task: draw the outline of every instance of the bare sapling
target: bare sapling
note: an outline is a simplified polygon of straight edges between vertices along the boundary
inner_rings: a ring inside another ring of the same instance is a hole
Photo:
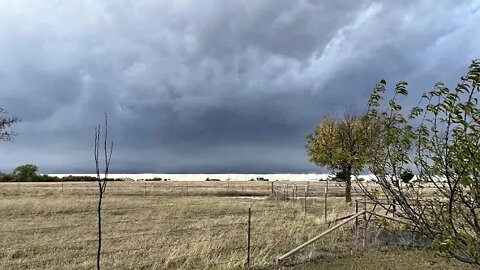
[[[113,140],[108,147],[108,117],[105,112],[104,133],[103,143],[104,161],[104,173],[102,178],[100,174],[100,157],[102,145],[101,144],[101,125],[95,126],[95,135],[94,154],[96,169],[97,180],[99,191],[98,196],[98,206],[97,210],[98,224],[98,240],[97,259],[96,263],[97,267],[97,270],[100,270],[101,253],[102,243],[102,203],[105,193],[107,187],[108,179],[109,168],[113,150]]]

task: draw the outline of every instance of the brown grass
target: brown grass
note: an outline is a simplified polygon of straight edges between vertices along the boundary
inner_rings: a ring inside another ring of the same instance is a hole
[[[142,183],[110,183],[104,205],[104,251],[102,263],[106,269],[225,269],[242,267],[246,260],[246,248],[248,199],[234,197],[244,195],[257,195],[270,187],[264,184],[237,183],[236,189],[222,190],[209,183],[197,184],[196,188],[190,187],[192,192],[201,196],[159,196],[153,192],[167,192],[153,189],[146,192]],[[15,184],[4,185],[2,191],[3,195],[0,199],[0,230],[2,245],[0,253],[0,269],[93,269],[95,261],[96,234],[96,196],[90,195],[95,183],[69,183],[69,187],[64,186],[64,193],[59,192],[57,183],[22,183],[19,190]],[[309,201],[307,210],[311,213],[306,215],[300,199],[296,202],[261,199],[252,201],[252,265],[264,265],[270,263],[278,256],[315,235],[325,228],[320,202]],[[332,216],[341,215],[336,208]],[[73,195],[77,192],[85,192],[85,195]],[[177,187],[171,183],[167,183],[169,188]],[[205,194],[216,194],[212,198]]]
[[[248,209],[249,199],[240,197],[247,195],[262,196],[271,195],[271,182],[230,182],[190,182],[187,189],[185,183],[171,182],[146,182],[147,186],[142,182],[110,182],[104,204],[104,240],[102,262],[104,269],[227,269],[242,268],[246,262],[247,250],[246,246]],[[61,183],[5,183],[1,185],[0,210],[0,269],[93,269],[95,265],[96,239],[96,183],[64,183],[63,194],[61,190]],[[255,198],[252,202],[252,265],[260,267],[270,264],[279,256],[328,228],[324,220],[324,206],[322,197],[307,199],[307,213],[304,212],[304,200],[300,197],[296,202],[279,200],[279,196]],[[353,231],[353,224],[334,232],[298,254],[295,259],[302,261],[324,254],[345,254],[360,247]],[[329,198],[328,221],[354,212],[353,206],[343,203],[344,198]],[[309,183],[310,194],[323,188],[319,183]],[[304,189],[307,183],[295,183],[298,190]],[[292,183],[273,183],[282,186]]]

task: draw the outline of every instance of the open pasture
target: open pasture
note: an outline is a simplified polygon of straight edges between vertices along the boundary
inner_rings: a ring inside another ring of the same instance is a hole
[[[257,197],[253,200],[232,196],[207,196],[221,191],[215,185],[225,185],[225,183],[195,183],[192,194],[182,193],[183,189],[178,189],[178,183],[147,183],[147,193],[144,192],[144,183],[109,182],[103,208],[103,242],[102,263],[106,269],[231,269],[248,265],[264,266],[273,262],[276,257],[307,240],[326,227],[320,202],[308,201],[310,214],[304,214],[304,206],[301,202],[275,200],[269,197]],[[95,183],[64,183],[63,194],[60,189],[61,183],[41,183],[1,184],[0,210],[1,216],[0,231],[2,246],[0,250],[0,269],[90,269],[94,267],[97,243],[96,235],[97,231]],[[235,183],[235,192],[246,192],[258,195],[266,195],[272,189],[268,183],[245,183]],[[251,205],[250,248],[247,243],[249,205]],[[349,209],[336,209],[330,213],[332,217],[349,211]],[[302,256],[312,256],[314,250],[307,252]],[[221,192],[232,189],[222,186]],[[249,248],[251,257],[247,262]],[[165,192],[170,196],[159,196]],[[163,192],[160,185],[167,190]]]
[[[325,182],[148,182],[109,182],[103,206],[103,239],[102,264],[105,269],[236,269],[248,266],[259,268],[268,267],[280,256],[329,228],[327,222],[354,212],[354,204],[343,204],[343,187],[330,183],[328,197],[327,215],[325,215]],[[53,183],[1,183],[0,188],[0,269],[91,269],[95,267],[97,240],[97,187],[95,182],[57,182]],[[294,260],[299,262],[318,257],[343,254],[361,250],[361,241],[356,233],[354,223],[343,227],[298,253]]]

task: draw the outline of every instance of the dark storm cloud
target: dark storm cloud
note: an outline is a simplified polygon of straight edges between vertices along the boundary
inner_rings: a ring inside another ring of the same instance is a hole
[[[92,171],[91,147],[93,126],[102,121],[104,111],[109,113],[111,132],[116,144],[113,166],[115,171],[215,172],[296,172],[317,170],[308,161],[304,153],[304,135],[326,114],[341,114],[346,110],[361,110],[373,85],[383,76],[392,84],[400,79],[409,81],[413,92],[424,91],[439,79],[453,84],[465,69],[469,61],[480,56],[478,25],[480,24],[479,1],[441,2],[417,1],[406,4],[399,1],[214,1],[156,1],[150,0],[128,1],[59,1],[28,1],[8,0],[0,2],[0,105],[24,120],[14,128],[19,134],[14,143],[1,143],[0,169],[9,170],[16,165],[29,162],[37,164],[45,171],[57,172]]]

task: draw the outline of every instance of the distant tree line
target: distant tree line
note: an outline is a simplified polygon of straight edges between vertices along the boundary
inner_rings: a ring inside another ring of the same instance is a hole
[[[26,164],[16,167],[10,174],[2,173],[0,171],[0,182],[57,182],[68,181],[72,182],[91,181],[97,181],[97,177],[87,176],[75,176],[71,175],[64,177],[60,178],[56,176],[50,176],[46,174],[38,174],[38,166],[31,164]],[[123,181],[123,179],[119,179],[109,178],[108,181]]]

